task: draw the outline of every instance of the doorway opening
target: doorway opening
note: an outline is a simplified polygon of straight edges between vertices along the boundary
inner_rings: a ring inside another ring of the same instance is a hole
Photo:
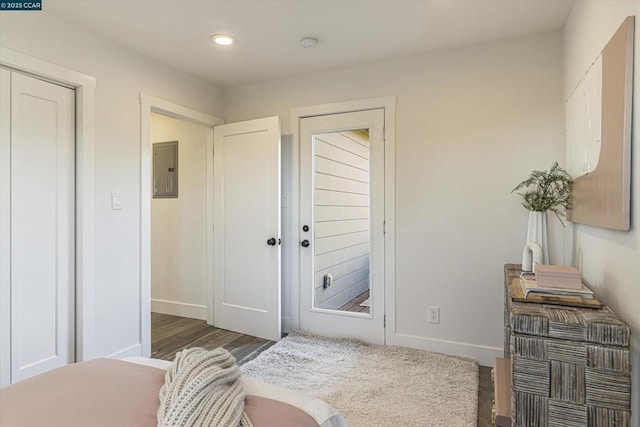
[[[224,120],[151,96],[141,94],[141,195],[141,218],[140,279],[141,283],[140,330],[143,356],[149,357],[151,353],[151,311],[166,312],[172,315],[206,320],[209,325],[213,324],[212,284],[213,268],[213,127],[222,124]],[[178,141],[176,161],[194,159],[199,153],[197,172],[184,174],[175,181],[168,182],[180,172],[180,164],[170,166],[161,162],[156,166],[167,168],[174,167],[173,173],[164,173],[161,181],[154,182],[153,159],[153,142],[164,143]],[[178,198],[154,198],[154,194],[168,189],[177,191]],[[155,275],[159,287],[152,292],[152,267],[155,262],[157,268]],[[179,204],[192,198],[197,207],[190,210]],[[188,222],[196,218],[200,226],[190,228]],[[197,272],[192,274],[184,270],[197,265]],[[155,203],[159,209],[154,217],[151,209]],[[161,275],[170,273],[174,279],[167,280]],[[158,231],[152,245],[153,230]],[[202,139],[203,133],[205,141],[204,154]],[[205,183],[202,185],[203,167]],[[178,225],[182,232],[174,230]],[[152,258],[152,250],[156,256]],[[175,188],[169,188],[175,183]],[[204,275],[204,290],[202,283]]]
[[[151,201],[151,313],[165,314],[206,321],[210,304],[207,293],[207,201],[208,182],[207,177],[207,161],[213,154],[207,143],[210,127],[157,113],[151,113],[150,125],[152,194]]]
[[[141,295],[140,318],[140,330],[143,356],[150,357],[152,340],[151,329],[152,296],[151,292],[152,264],[151,228],[153,191],[152,136],[151,124],[153,112],[207,127],[206,252],[206,323],[214,326],[254,336],[276,340],[280,337],[280,221],[279,199],[280,179],[280,127],[278,118],[274,117],[224,125],[224,120],[161,99],[141,94],[141,194],[148,196],[141,197],[140,276]],[[166,194],[183,191],[179,178],[176,183],[170,173],[165,175],[162,182]],[[245,215],[260,211],[268,220],[261,222],[262,229],[246,227]],[[250,241],[232,234],[249,232]],[[245,281],[247,270],[253,275],[254,281]],[[163,138],[162,143],[175,143],[175,138]],[[265,298],[254,303],[258,294],[265,294]],[[268,274],[254,275],[260,268]],[[164,162],[168,173],[172,166]],[[247,262],[254,268],[250,271],[246,268]],[[253,191],[262,187],[264,194]],[[165,148],[180,144],[165,144]],[[242,285],[245,292],[237,292]]]
[[[248,165],[248,171],[237,171],[242,166],[247,167],[247,156],[245,152],[236,158],[240,165],[230,164],[231,148],[243,149],[242,141],[234,140],[231,147],[216,147],[217,159],[213,158],[213,127],[151,111],[149,133],[151,194],[150,219],[151,357],[160,359],[173,360],[177,352],[190,347],[214,348],[223,347],[232,353],[241,365],[272,345],[273,341],[242,334],[224,322],[222,298],[215,298],[210,285],[211,273],[230,272],[240,260],[242,270],[246,270],[243,258],[250,256],[246,239],[228,239],[243,244],[242,251],[236,251],[236,261],[221,268],[215,265],[214,247],[216,242],[212,233],[215,219],[213,209],[217,207],[219,220],[221,204],[213,186],[213,163],[218,161],[217,172],[220,176],[224,166],[238,172],[238,177],[243,178],[250,171],[256,173],[256,165]],[[228,211],[233,203],[244,199],[228,185],[234,180],[228,174],[221,179],[216,175],[216,180],[227,184],[227,191],[221,192],[233,197],[225,203]],[[228,246],[223,250],[217,250],[218,254],[224,253],[228,260],[233,253]],[[238,291],[238,283],[228,280],[231,289]],[[239,218],[242,209],[235,214],[228,214],[232,218]],[[223,132],[226,126],[218,126],[214,132]],[[231,231],[248,228],[232,226]],[[209,319],[209,313],[214,313],[217,317]],[[228,162],[220,162],[224,155]],[[229,291],[225,297],[234,297]],[[212,326],[214,318],[218,327]],[[246,286],[246,282],[241,280],[240,284]]]

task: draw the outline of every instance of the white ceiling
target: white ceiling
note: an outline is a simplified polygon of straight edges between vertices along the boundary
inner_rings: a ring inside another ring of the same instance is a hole
[[[274,0],[174,0],[48,0],[42,4],[46,11],[163,62],[224,87],[228,87],[310,72],[390,59],[435,49],[466,45],[560,29],[566,20],[573,0]],[[229,33],[237,37],[237,43],[230,47],[213,46],[208,38],[212,33]],[[298,41],[305,36],[316,36],[321,43],[314,49],[303,49]]]

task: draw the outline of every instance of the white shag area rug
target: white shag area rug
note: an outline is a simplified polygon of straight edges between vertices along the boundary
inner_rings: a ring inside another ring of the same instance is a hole
[[[294,331],[250,362],[241,367],[243,374],[249,377],[295,390],[323,399],[342,414],[351,427],[407,427],[411,426],[450,427],[475,427],[477,423],[478,385],[478,366],[476,362],[468,359],[401,347],[369,345],[359,341],[325,338]]]

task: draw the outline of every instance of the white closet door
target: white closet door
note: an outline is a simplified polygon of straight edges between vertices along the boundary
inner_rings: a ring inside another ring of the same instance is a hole
[[[11,171],[10,152],[11,86],[11,71],[0,68],[0,387],[11,384],[11,362],[10,339],[11,311],[10,288],[10,176]]]
[[[74,361],[74,294],[75,290],[74,257],[74,91],[63,87],[12,72],[11,79],[11,119],[10,230],[11,354],[11,382],[15,382]]]

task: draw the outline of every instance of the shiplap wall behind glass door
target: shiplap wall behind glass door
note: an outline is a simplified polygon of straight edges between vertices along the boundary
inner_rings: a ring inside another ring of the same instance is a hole
[[[315,307],[327,309],[337,309],[346,303],[369,289],[370,243],[370,226],[369,143],[368,130],[321,133],[315,138],[315,235]],[[324,287],[323,278],[330,273],[334,281],[330,287]]]

